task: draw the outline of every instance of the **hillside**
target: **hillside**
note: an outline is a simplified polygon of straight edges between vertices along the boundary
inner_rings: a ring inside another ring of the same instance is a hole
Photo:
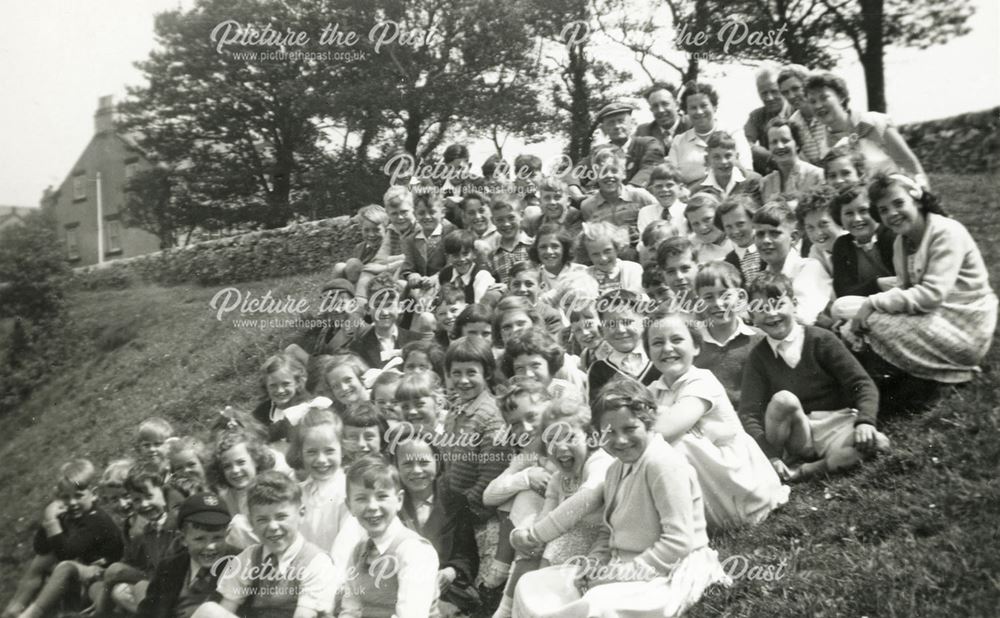
[[[888,616],[995,615],[1000,598],[1000,477],[997,470],[1000,459],[1000,342],[995,342],[980,377],[968,386],[949,389],[929,410],[917,416],[887,419],[883,427],[894,441],[894,453],[840,480],[794,487],[790,503],[757,530],[731,532],[712,541],[722,557],[732,556],[730,567],[747,572],[732,589],[711,591],[691,616]],[[123,451],[138,420],[154,414],[166,417],[182,430],[200,431],[225,404],[250,405],[261,395],[255,370],[266,355],[303,337],[294,330],[235,327],[230,316],[218,321],[209,304],[219,287],[178,286],[75,293],[68,312],[75,327],[73,357],[5,421],[0,446],[0,524],[5,532],[0,543],[0,599],[5,603],[30,552],[30,532],[50,494],[55,465],[71,456],[90,456],[99,466]],[[996,177],[939,175],[931,179],[946,208],[970,228],[991,267],[993,287],[1000,290],[1000,183]],[[243,293],[302,296],[317,304],[322,275],[312,275],[236,285]]]

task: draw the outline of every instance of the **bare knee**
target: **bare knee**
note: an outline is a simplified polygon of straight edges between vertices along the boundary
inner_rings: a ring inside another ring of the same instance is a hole
[[[793,415],[802,410],[801,404],[798,398],[792,393],[786,390],[782,390],[774,394],[769,403],[766,411],[767,415],[783,419]]]

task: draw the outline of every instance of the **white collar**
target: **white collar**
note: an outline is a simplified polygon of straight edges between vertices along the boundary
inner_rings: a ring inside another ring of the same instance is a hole
[[[746,247],[740,247],[734,244],[733,243],[734,250],[738,258],[742,259],[747,253],[757,253],[756,246],[752,243]]]
[[[385,337],[379,336],[378,331],[373,328],[376,338],[381,341],[389,340],[394,341],[398,338],[398,327],[395,325],[393,325],[390,331],[388,336]]]
[[[711,343],[719,347],[723,347],[736,338],[741,335],[752,336],[756,335],[756,331],[752,327],[748,325],[740,318],[736,317],[737,323],[737,327],[725,341],[719,342],[712,336],[707,325],[699,321],[698,327],[704,342]]]
[[[430,237],[437,237],[442,235],[443,231],[443,226],[440,221],[430,235]],[[415,238],[420,239],[427,239],[428,237],[424,232],[422,227],[417,224],[417,230],[415,234]]]
[[[776,358],[781,357],[787,364],[793,368],[796,366],[801,358],[802,349],[804,344],[804,327],[797,322],[794,322],[791,331],[787,337],[781,340],[776,340],[769,336],[765,337]]]
[[[387,527],[385,531],[377,538],[368,537],[373,540],[380,555],[385,553],[397,537],[405,528],[397,515]]]
[[[305,541],[301,533],[296,532],[295,540],[292,543],[281,555],[277,557],[278,572],[283,573],[288,568],[292,561],[304,547]],[[273,553],[266,545],[262,545],[262,558],[266,558],[269,555],[273,555]]]
[[[739,167],[734,166],[731,173],[729,181],[725,187],[722,187],[718,182],[714,174],[714,170],[709,169],[705,182],[702,183],[702,186],[706,186],[713,187],[720,190],[726,195],[734,188],[736,184],[745,180],[745,176]]]

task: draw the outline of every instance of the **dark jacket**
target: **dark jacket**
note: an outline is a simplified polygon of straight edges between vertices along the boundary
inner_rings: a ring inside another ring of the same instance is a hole
[[[648,183],[652,168],[665,161],[666,152],[660,141],[654,137],[633,136],[629,145],[628,151],[624,153],[626,158],[625,183],[645,188]],[[581,170],[593,171],[592,162],[593,156],[599,149],[618,148],[610,144],[602,144],[592,148],[590,155],[581,160],[578,165],[574,167],[574,171]],[[574,173],[565,179],[568,184],[577,185],[587,189],[597,188],[596,178],[580,178]]]
[[[859,280],[858,269],[858,255],[852,235],[846,234],[839,237],[834,243],[832,251],[833,279],[833,284],[836,297],[849,296],[867,296],[881,292],[876,280],[863,281]],[[891,273],[895,274],[893,255],[893,248],[895,236],[886,226],[880,226],[876,232],[876,247],[882,261]]]
[[[146,618],[175,618],[178,603],[185,581],[189,577],[190,561],[189,553],[186,549],[163,559],[158,565],[149,583],[145,597],[139,606],[137,615]],[[191,592],[195,595],[204,595],[203,602],[217,600],[216,586],[218,577],[224,570],[226,564],[220,564],[214,571],[214,575],[210,572],[210,578],[200,585],[198,590]],[[228,556],[222,559],[228,562],[232,557]]]
[[[363,359],[369,367],[381,369],[388,361],[382,360],[380,343],[376,335],[374,326],[370,326],[364,331],[358,334],[348,347],[354,353]],[[397,328],[396,349],[400,349],[408,343],[423,339],[420,335],[401,328]]]
[[[683,133],[691,128],[691,124],[686,116],[679,116],[676,128],[673,133],[668,134],[663,131],[658,124],[654,121],[647,123],[640,124],[635,128],[634,137],[652,137],[657,139],[663,147],[664,153],[669,153],[673,137]]]

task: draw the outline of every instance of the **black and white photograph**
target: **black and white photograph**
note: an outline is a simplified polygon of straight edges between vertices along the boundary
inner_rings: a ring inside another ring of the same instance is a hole
[[[1000,265],[1000,2],[990,0],[0,0],[0,136],[0,578],[0,618],[439,618],[992,617],[1000,606],[1000,347],[996,343]]]

